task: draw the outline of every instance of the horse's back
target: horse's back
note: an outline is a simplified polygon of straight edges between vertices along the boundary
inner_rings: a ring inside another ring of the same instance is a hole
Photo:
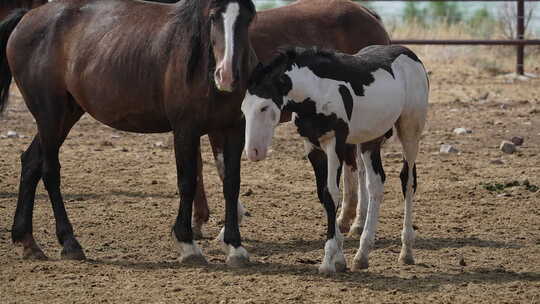
[[[275,50],[282,46],[293,45],[309,47],[316,46],[323,48],[332,49],[347,53],[354,53],[366,46],[376,44],[390,44],[390,39],[380,20],[373,14],[360,5],[348,0],[312,0],[294,2],[293,4],[282,7],[259,12],[250,32],[252,43],[259,59],[265,63],[275,55]]]
[[[11,36],[7,48],[8,59],[13,75],[23,94],[34,98],[25,98],[27,105],[31,111],[46,99],[55,98],[64,98],[68,92],[82,108],[98,120],[112,127],[128,131],[138,131],[135,127],[129,126],[127,120],[161,122],[153,127],[147,124],[149,132],[162,132],[170,129],[161,104],[163,83],[167,68],[166,64],[167,48],[161,47],[163,41],[168,41],[167,22],[165,17],[172,6],[128,0],[56,0],[28,12],[21,21]],[[135,90],[134,87],[144,87],[144,90]],[[108,111],[102,111],[105,105]]]

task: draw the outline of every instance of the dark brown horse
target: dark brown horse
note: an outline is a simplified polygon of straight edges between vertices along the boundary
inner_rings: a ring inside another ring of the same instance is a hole
[[[250,70],[256,59],[248,38],[248,28],[256,13],[251,0],[188,0],[169,5],[127,0],[56,0],[30,11],[18,10],[0,25],[0,45],[8,47],[0,49],[2,63],[9,63],[8,73],[0,75],[4,80],[14,78],[29,109],[37,123],[38,133],[21,158],[22,167],[18,201],[12,231],[13,242],[23,245],[23,258],[39,259],[46,257],[33,238],[32,214],[37,183],[42,179],[51,201],[56,221],[56,234],[62,247],[61,257],[69,259],[85,259],[84,251],[76,239],[66,212],[60,189],[60,165],[58,154],[60,147],[71,129],[85,112],[101,122],[119,130],[146,133],[173,131],[180,198],[179,212],[171,234],[181,248],[182,261],[201,262],[205,259],[193,240],[191,224],[192,204],[196,189],[200,136],[209,132],[220,132],[224,140],[224,181],[223,188],[226,204],[225,242],[229,248],[228,264],[235,265],[248,259],[241,244],[237,215],[237,203],[240,180],[240,158],[243,147],[243,123],[240,107]],[[10,81],[2,81],[2,92],[8,89]],[[0,103],[5,105],[6,97]]]
[[[257,17],[249,32],[252,45],[260,61],[267,63],[275,53],[278,48],[289,45],[304,46],[304,47],[315,46],[328,49],[333,49],[343,52],[352,54],[367,46],[376,44],[383,45],[390,44],[390,38],[377,14],[356,3],[346,0],[300,0],[286,6],[258,12]],[[204,223],[208,220],[209,215],[207,203],[204,193],[203,178],[200,174],[198,189],[194,209],[193,227],[195,232],[200,232]],[[344,188],[344,206],[340,222],[344,231],[348,229],[351,220],[355,217],[356,191],[346,184]],[[219,134],[209,133],[209,136],[220,177],[223,177],[223,160],[224,142]],[[290,121],[291,113],[283,112],[281,122]],[[347,178],[352,175],[351,168],[345,168],[344,173]]]
[[[44,4],[48,2],[48,0],[1,0],[0,3],[0,20],[2,20],[13,10],[19,8],[31,9],[39,6]]]

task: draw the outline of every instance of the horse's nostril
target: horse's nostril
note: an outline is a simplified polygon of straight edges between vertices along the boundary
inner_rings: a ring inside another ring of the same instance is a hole
[[[255,156],[258,156],[258,150],[255,148],[254,147]]]
[[[222,69],[220,68],[218,68],[215,73],[216,79],[217,77],[219,81],[222,81],[223,77],[222,76]]]

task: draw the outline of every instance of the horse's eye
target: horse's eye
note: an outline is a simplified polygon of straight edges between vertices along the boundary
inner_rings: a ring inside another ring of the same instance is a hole
[[[261,108],[260,112],[265,112],[268,108],[268,106],[264,106],[266,107]]]

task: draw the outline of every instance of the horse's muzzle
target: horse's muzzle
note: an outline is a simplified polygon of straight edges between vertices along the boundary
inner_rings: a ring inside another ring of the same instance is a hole
[[[218,67],[214,73],[214,77],[217,89],[221,91],[228,92],[232,92],[236,89],[237,83],[237,76],[236,78],[237,73],[233,73],[232,71],[225,69],[221,67]]]

